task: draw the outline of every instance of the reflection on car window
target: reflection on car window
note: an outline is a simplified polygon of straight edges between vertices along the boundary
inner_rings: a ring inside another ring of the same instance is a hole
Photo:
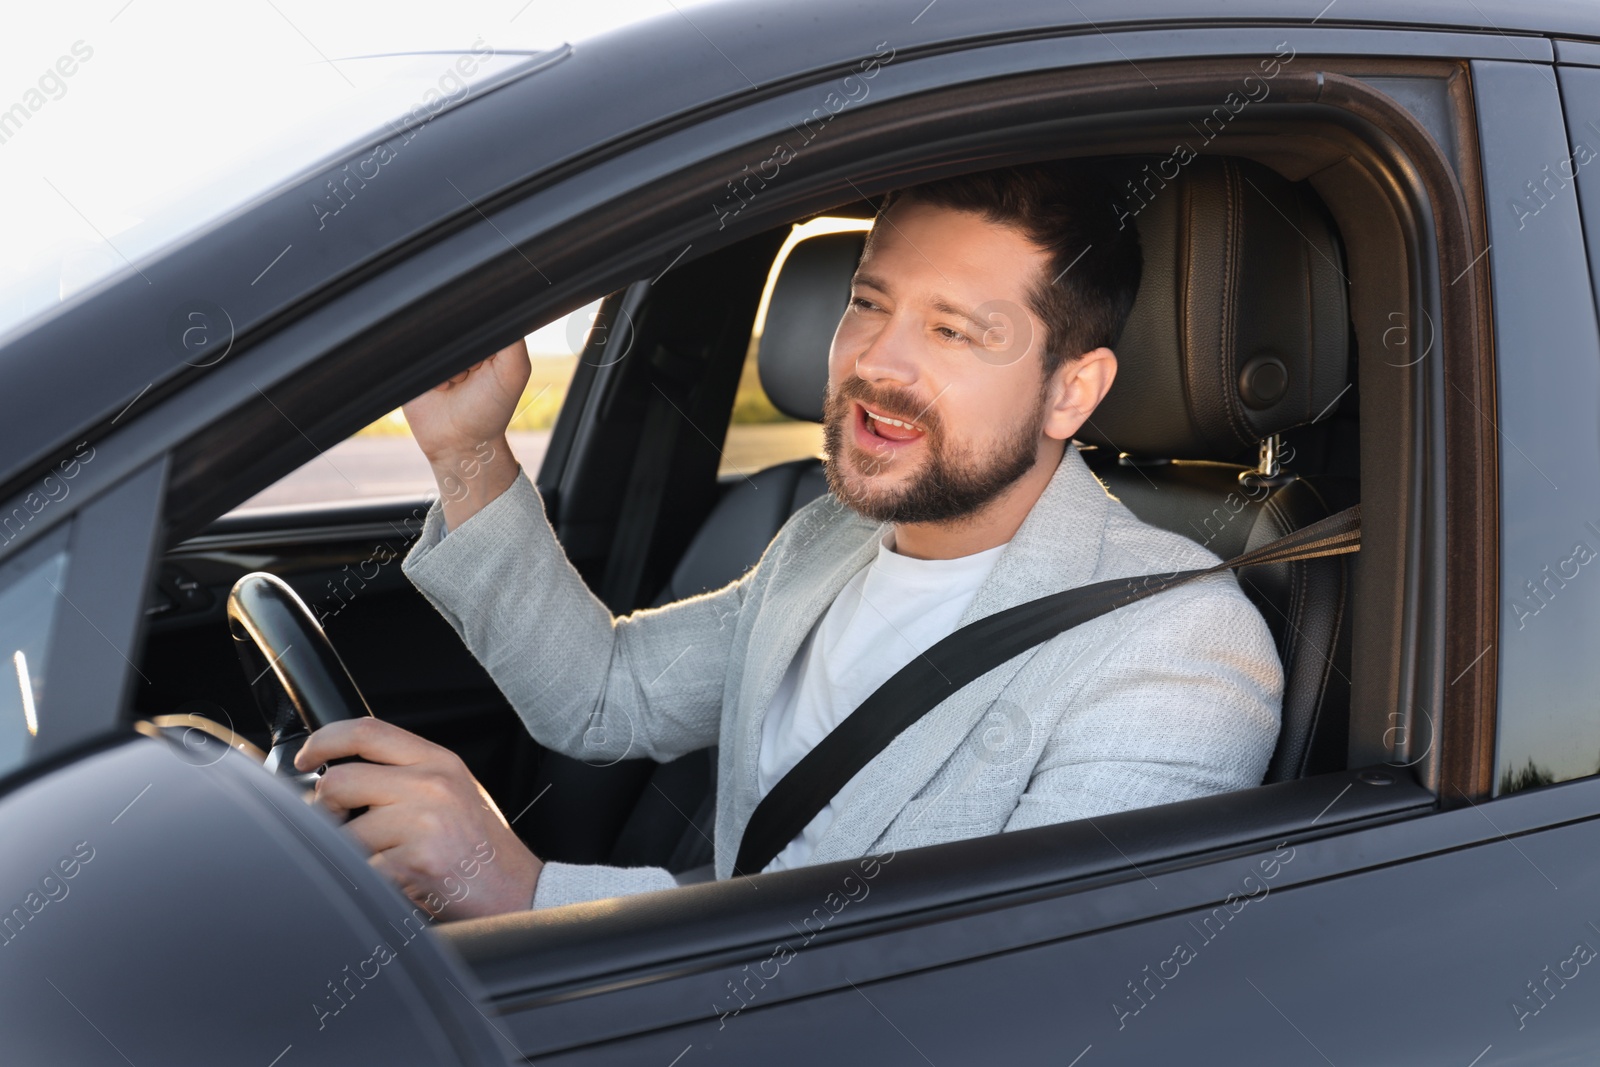
[[[813,422],[793,419],[779,411],[771,402],[760,383],[757,354],[775,281],[791,249],[803,240],[823,234],[868,229],[870,219],[823,217],[795,226],[775,258],[764,288],[745,358],[719,466],[718,477],[747,475],[781,462],[820,455],[822,448],[822,426]],[[827,359],[824,351],[818,358]]]
[[[40,713],[47,707],[46,676],[46,654],[51,627],[60,601],[67,558],[65,529],[0,565],[0,653],[5,657],[0,666],[0,774],[10,773],[24,762],[31,738],[37,734]]]
[[[417,497],[437,493],[436,481],[400,410],[393,410],[241,504],[235,511],[394,497]],[[596,301],[526,336],[533,371],[507,433],[511,449],[530,477],[536,476],[580,354],[601,303]]]

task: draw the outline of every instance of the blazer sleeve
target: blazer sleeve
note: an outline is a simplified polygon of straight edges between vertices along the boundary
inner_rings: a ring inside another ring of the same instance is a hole
[[[589,590],[562,550],[525,469],[510,487],[445,537],[441,502],[432,503],[417,541],[402,561],[402,571],[453,627],[499,687],[537,742],[572,757],[598,763],[643,756],[662,762],[716,743],[736,617],[742,608],[750,574],[721,589],[659,608],[616,617]]]
[[[673,888],[678,884],[674,876],[662,867],[618,867],[601,865],[573,864],[546,861],[543,865],[531,903],[533,910]]]
[[[1029,783],[1004,829],[1013,830],[1085,818],[1260,785],[1271,757],[1280,725],[1283,673],[1273,640],[1262,616],[1227,575],[1158,596],[1105,620],[1113,629],[1098,662],[1082,672],[1083,685],[1061,696],[1069,702],[1042,750]]]

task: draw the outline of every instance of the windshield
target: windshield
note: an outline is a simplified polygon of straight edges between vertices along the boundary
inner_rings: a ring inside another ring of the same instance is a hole
[[[569,42],[669,9],[664,0],[604,0],[582,5],[557,5],[548,0],[438,4],[397,2],[336,4],[290,0],[243,4],[133,0],[102,6],[92,19],[72,5],[34,5],[0,36],[0,68],[10,75],[0,87],[0,201],[8,205],[4,256],[0,256],[0,337],[103,281],[134,271],[161,249],[222,219],[308,170],[367,142],[377,142],[511,78],[520,77],[560,58]]]

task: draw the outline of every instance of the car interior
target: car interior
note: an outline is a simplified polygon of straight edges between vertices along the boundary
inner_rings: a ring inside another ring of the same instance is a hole
[[[1120,343],[1118,382],[1075,443],[1108,489],[1147,522],[1184,534],[1227,559],[1360,501],[1356,333],[1350,317],[1346,250],[1334,218],[1314,188],[1246,157],[1208,156],[1194,161],[1136,215],[1146,265],[1139,296]],[[813,455],[718,477],[720,450],[746,349],[755,344],[761,386],[771,404],[790,419],[820,422],[829,346],[865,236],[860,228],[818,234],[796,243],[768,277],[791,227],[810,218],[871,219],[876,204],[859,199],[753,234],[653,280],[640,280],[607,296],[536,482],[567,553],[596,593],[619,615],[720,587],[750,568],[790,514],[826,490],[821,458]],[[339,605],[325,616],[325,630],[376,714],[459,752],[535,852],[550,860],[691,869],[711,862],[714,749],[661,765],[633,758],[598,767],[544,749],[532,740],[481,667],[401,572],[398,562],[429,503],[418,497],[226,513],[168,549],[149,608],[135,716],[202,715],[265,747],[267,737],[235,653],[223,606],[231,585],[248,570],[267,570],[287,580],[309,605]],[[1282,725],[1267,783],[1338,770],[1348,764],[1353,616],[1347,556],[1245,568],[1238,577],[1273,631],[1286,673]],[[1143,154],[1102,160],[1126,172],[1130,190],[1152,161]],[[751,336],[764,285],[771,285],[763,330]],[[625,346],[634,358],[610,361],[597,345]],[[604,394],[577,385],[607,369]]]

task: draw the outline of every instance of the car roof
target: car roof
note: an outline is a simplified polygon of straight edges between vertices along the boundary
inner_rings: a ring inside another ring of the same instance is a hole
[[[1228,0],[1198,14],[1192,0],[1082,0],[1064,7],[1056,0],[1014,0],[1002,6],[933,0],[915,16],[870,0],[741,0],[664,13],[548,54],[535,75],[512,80],[431,120],[429,138],[417,137],[418,168],[359,193],[384,206],[344,225],[314,207],[343,167],[370,158],[376,143],[359,142],[313,175],[297,177],[225,219],[189,236],[28,323],[0,342],[0,487],[19,488],[19,479],[41,472],[51,456],[110,422],[148,391],[153,399],[194,367],[175,339],[194,308],[224,313],[230,338],[278,318],[340,277],[451,217],[465,215],[503,189],[701,110],[772,94],[892,48],[899,60],[962,46],[1051,33],[1094,33],[1152,23],[1381,26],[1600,38],[1600,7],[1585,0],[1479,0],[1466,6],[1447,0],[1332,0],[1289,18],[1280,0]]]

